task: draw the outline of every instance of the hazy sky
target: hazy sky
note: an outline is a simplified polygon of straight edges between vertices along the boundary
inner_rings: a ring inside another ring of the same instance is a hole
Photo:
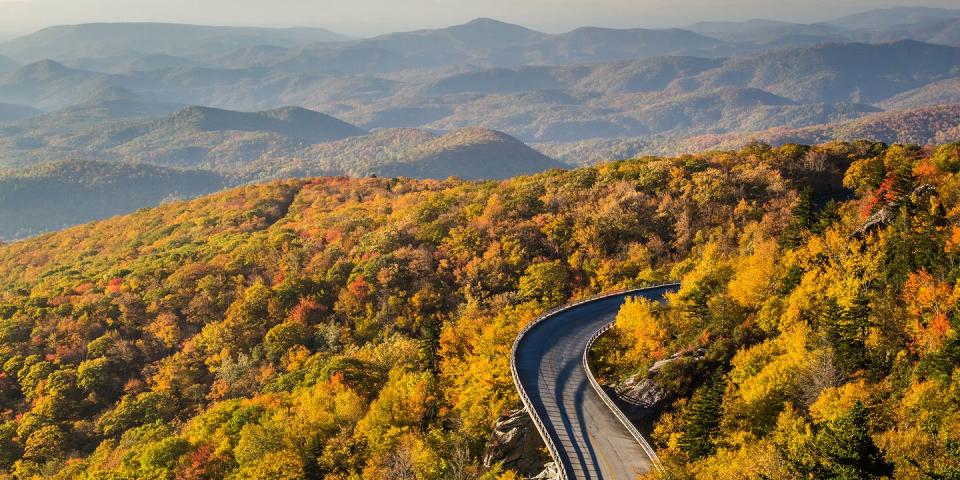
[[[320,26],[355,35],[369,35],[391,31],[448,26],[478,17],[492,17],[552,32],[563,31],[577,26],[646,27],[679,26],[702,20],[739,20],[759,17],[810,22],[867,9],[903,5],[958,7],[958,0],[621,0],[0,0],[0,32],[26,32],[54,24],[121,21],[154,21],[230,25],[295,26]]]

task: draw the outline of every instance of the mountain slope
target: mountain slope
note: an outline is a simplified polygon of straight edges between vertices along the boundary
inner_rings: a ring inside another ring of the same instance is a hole
[[[953,18],[960,18],[960,9],[954,9],[923,7],[894,7],[896,8],[878,9],[870,10],[837,18],[826,23],[846,30],[869,29],[888,29],[892,27],[938,19]]]
[[[22,61],[30,62],[45,59],[65,60],[69,59],[124,56],[132,54],[162,54],[177,55],[225,53],[236,48],[265,44],[286,45],[304,45],[315,42],[348,40],[347,37],[322,29],[312,28],[279,29],[244,27],[230,27],[153,23],[92,23],[90,24],[55,26],[0,44],[0,53]]]
[[[520,407],[511,376],[510,353],[517,334],[551,306],[680,276],[682,289],[662,304],[632,299],[619,313],[615,326],[585,359],[600,381],[665,392],[654,404],[663,413],[652,438],[672,467],[694,479],[734,478],[745,470],[763,478],[793,478],[793,470],[812,469],[832,478],[951,476],[958,463],[942,436],[960,421],[955,277],[960,147],[951,144],[934,152],[866,143],[774,148],[756,144],[740,151],[700,153],[676,158],[646,158],[494,182],[321,178],[250,185],[187,202],[178,202],[0,247],[0,408],[4,413],[0,468],[52,478],[306,478],[332,471],[345,478],[456,478],[484,470],[479,453],[502,413]],[[706,460],[691,460],[685,449],[690,435],[745,450],[706,450]],[[863,223],[876,210],[886,221]],[[920,189],[887,188],[895,180]],[[708,431],[689,433],[694,422]]]
[[[167,200],[191,198],[220,190],[228,183],[218,175],[206,172],[177,170],[139,164],[110,163],[83,161],[73,161],[43,166],[0,175],[0,241],[30,236],[64,227],[126,213],[145,207],[153,206]]]
[[[31,107],[23,105],[0,103],[0,122],[4,122],[16,120],[42,114],[41,111]]]
[[[4,73],[9,72],[15,70],[20,67],[19,63],[8,57],[0,55],[0,73]]]
[[[703,149],[720,149],[737,148],[750,142],[759,141],[771,144],[824,142],[837,141],[871,140],[894,144],[934,145],[960,141],[960,105],[943,105],[896,111],[874,113],[855,120],[797,128],[775,128],[758,132],[708,136],[695,136],[680,140],[671,146],[650,151],[664,151],[687,152]]]
[[[956,77],[930,83],[919,88],[905,92],[879,103],[884,108],[895,110],[901,109],[916,108],[928,105],[936,105],[960,103],[960,77]]]
[[[272,156],[285,152],[294,152],[311,144],[328,142],[366,134],[362,129],[324,114],[296,107],[289,107],[263,112],[240,112],[204,107],[189,107],[161,120],[140,123],[134,126],[118,125],[102,144],[93,147],[126,159],[181,167],[213,169],[227,171],[265,155]]]
[[[477,128],[466,128],[440,136],[422,130],[410,129],[391,129],[379,130],[367,135],[312,146],[294,156],[281,156],[252,163],[244,170],[245,176],[255,178],[307,177],[320,175],[379,176],[402,176],[416,178],[444,178],[452,176],[471,179],[500,179],[522,174],[529,174],[567,166],[534,150],[520,141],[501,132]]]
[[[645,155],[676,155],[708,150],[737,149],[754,142],[761,142],[775,146],[790,143],[814,143],[865,140],[896,144],[935,145],[960,141],[960,104],[921,107],[912,109],[866,113],[858,118],[850,119],[842,115],[837,115],[835,120],[827,123],[793,128],[784,127],[773,121],[774,127],[762,128],[757,125],[759,131],[734,131],[723,133],[684,135],[653,135],[631,138],[594,139],[567,143],[558,142],[536,143],[533,147],[557,159],[573,165],[589,165],[605,161],[641,157]]]
[[[724,42],[686,30],[678,29],[627,29],[623,30],[591,27],[583,27],[572,31],[547,38],[532,47],[533,52],[527,56],[538,63],[556,64],[591,63],[625,60],[634,60],[646,57],[672,55],[690,55],[695,53],[708,54],[712,52],[723,52]]]
[[[937,80],[955,76],[960,62],[960,48],[909,41],[901,41],[889,44],[829,44],[810,47],[780,50],[754,55],[734,58],[718,69],[706,72],[697,78],[700,86],[740,86],[745,84],[799,101],[827,102],[850,101],[861,103],[873,103]]]
[[[554,168],[563,168],[568,167],[538,152],[516,139],[501,132],[484,129],[473,128],[458,130],[427,142],[402,158],[399,162],[385,165],[377,169],[381,176],[404,176],[416,178],[442,178],[453,176],[469,179],[495,179],[537,173]]]
[[[759,46],[811,44],[849,40],[839,27],[823,24],[801,24],[761,19],[750,20],[737,22],[732,21],[724,22],[700,22],[685,28],[700,34],[730,42],[752,42]]]
[[[533,150],[515,138],[499,132],[475,128],[462,129],[440,136],[422,130],[410,129],[383,130],[371,133],[321,113],[295,107],[288,107],[262,112],[237,112],[206,107],[190,107],[160,119],[102,117],[93,125],[83,125],[84,115],[93,115],[104,103],[10,122],[0,128],[0,164],[19,167],[66,158],[95,158],[114,161],[139,162],[183,168],[201,168],[227,174],[241,174],[250,180],[296,176],[337,175],[364,176],[373,174],[389,176],[399,175],[421,178],[444,178],[451,176],[470,178],[504,178],[515,175],[539,172],[565,166]]]
[[[161,136],[185,131],[208,132],[234,131],[249,132],[267,132],[279,134],[312,143],[320,143],[365,134],[364,130],[332,117],[321,113],[297,107],[287,107],[261,112],[240,112],[204,107],[190,107],[176,113],[152,126],[150,135]]]
[[[69,68],[60,63],[49,60],[43,60],[20,68],[0,76],[0,101],[11,103],[25,104],[45,110],[55,110],[81,103],[92,94],[110,87],[107,75]]]

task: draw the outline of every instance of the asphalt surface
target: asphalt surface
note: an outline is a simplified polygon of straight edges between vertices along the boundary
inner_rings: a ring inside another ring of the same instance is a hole
[[[651,460],[630,432],[617,418],[591,386],[583,366],[583,353],[592,335],[614,321],[617,313],[626,296],[643,296],[656,300],[662,299],[664,293],[676,289],[669,286],[657,289],[615,296],[564,310],[545,319],[531,329],[519,342],[515,353],[516,369],[522,386],[560,453],[562,465],[570,480],[634,480],[638,474],[650,472],[653,467]]]

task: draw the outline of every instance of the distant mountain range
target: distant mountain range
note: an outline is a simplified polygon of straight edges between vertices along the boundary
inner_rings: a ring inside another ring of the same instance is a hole
[[[840,17],[826,23],[845,30],[861,31],[866,30],[881,30],[933,20],[940,20],[948,18],[960,18],[960,9],[954,9],[923,7],[893,7],[895,8],[876,9]]]
[[[242,47],[262,45],[295,46],[318,42],[345,41],[351,38],[325,29],[315,28],[284,28],[225,27],[158,23],[93,23],[89,24],[54,26],[0,44],[0,53],[23,62],[32,62],[44,59],[59,59],[110,58],[131,60],[137,57],[160,54],[181,56],[210,55],[224,54]]]
[[[645,60],[588,65],[499,67],[434,76],[415,76],[404,80],[364,76],[278,72],[267,69],[214,69],[203,67],[180,67],[144,72],[107,74],[71,68],[53,61],[41,61],[0,76],[0,101],[51,111],[82,108],[101,115],[123,117],[164,115],[184,105],[207,105],[230,110],[269,110],[285,105],[298,105],[328,113],[363,128],[421,128],[444,131],[476,126],[502,131],[526,141],[551,142],[647,135],[681,135],[767,129],[775,126],[800,127],[851,119],[892,106],[917,107],[927,101],[949,101],[951,80],[960,76],[960,48],[905,40],[885,44],[836,43],[778,49],[727,58],[656,57]]]
[[[960,103],[869,114],[854,120],[815,125],[799,128],[776,127],[760,131],[680,136],[653,136],[632,138],[598,139],[572,143],[553,142],[533,144],[535,148],[562,161],[577,165],[585,165],[613,159],[626,159],[649,154],[655,155],[667,152],[674,154],[690,153],[708,150],[720,150],[735,149],[752,142],[761,142],[773,145],[796,143],[867,140],[895,143],[930,145],[960,142]]]
[[[127,212],[171,198],[190,198],[232,185],[257,180],[297,176],[330,175],[366,176],[370,175],[439,178],[454,176],[475,179],[496,179],[566,167],[504,133],[479,128],[463,129],[442,136],[416,129],[381,130],[372,134],[322,113],[291,107],[255,113],[229,111],[204,107],[189,107],[161,119],[118,120],[108,123],[80,126],[71,121],[72,112],[38,116],[0,126],[0,164],[17,167],[0,176],[0,239],[18,238],[81,222]]]
[[[506,134],[478,128],[459,130],[443,137],[413,129],[384,130],[374,134],[330,116],[298,107],[288,107],[262,112],[240,112],[204,107],[189,107],[159,119],[105,119],[93,125],[78,122],[73,109],[0,125],[0,166],[21,167],[69,158],[93,158],[188,168],[202,168],[228,174],[242,174],[257,177],[271,176],[250,164],[270,165],[269,169],[309,171],[313,174],[355,175],[386,174],[441,178],[454,175],[473,178],[499,178],[561,166]],[[427,164],[436,166],[439,173],[431,174]],[[446,160],[458,167],[438,165]]]
[[[109,73],[119,73],[201,65],[216,68],[269,68],[274,71],[315,74],[322,73],[375,75],[390,72],[462,68],[514,67],[521,65],[563,65],[637,60],[662,55],[725,56],[772,48],[807,45],[828,42],[873,42],[909,39],[960,46],[960,9],[905,8],[869,11],[818,24],[801,24],[758,19],[741,22],[703,22],[680,29],[616,29],[585,27],[559,34],[549,34],[487,18],[445,28],[395,33],[364,39],[353,39],[327,30],[316,28],[281,29],[144,23],[105,23],[51,27],[26,36],[0,43],[0,53],[23,64],[50,59],[78,68]]]

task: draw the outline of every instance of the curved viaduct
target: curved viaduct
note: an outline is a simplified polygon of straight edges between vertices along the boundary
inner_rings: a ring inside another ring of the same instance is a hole
[[[586,362],[586,352],[596,338],[611,326],[621,305],[627,296],[642,296],[652,300],[661,300],[665,293],[679,289],[678,283],[602,296],[555,310],[539,318],[518,335],[514,345],[511,361],[514,381],[526,408],[566,480],[633,480],[638,475],[659,467],[659,460],[653,450],[596,382]]]

